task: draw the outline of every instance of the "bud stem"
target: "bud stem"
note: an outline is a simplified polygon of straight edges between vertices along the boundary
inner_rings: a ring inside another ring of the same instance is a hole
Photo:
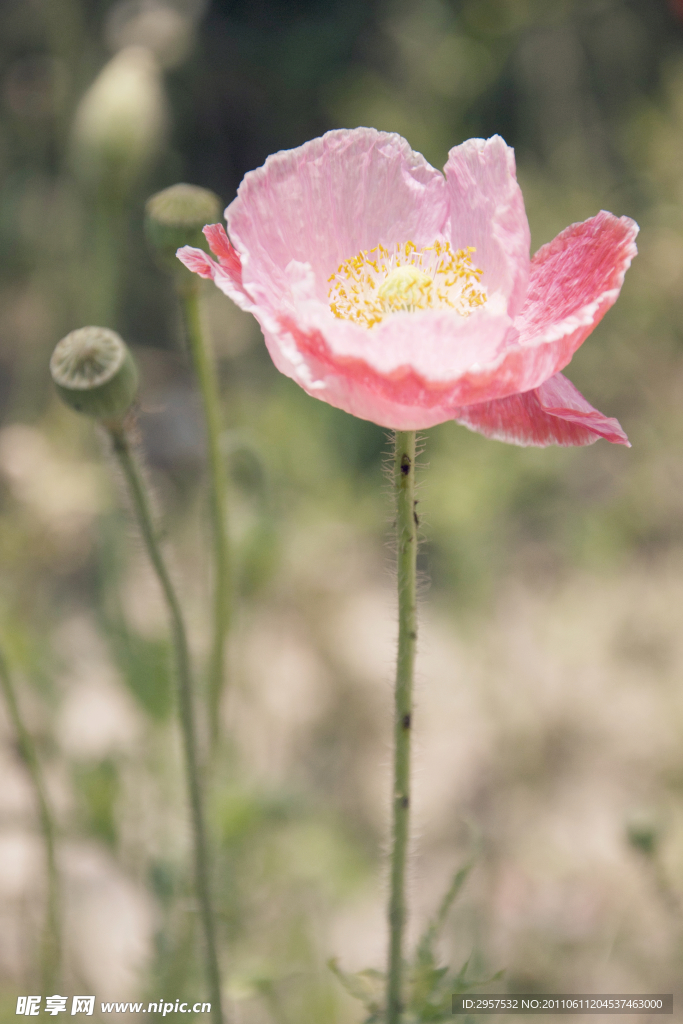
[[[86,264],[82,279],[84,286],[81,295],[81,318],[85,323],[102,324],[118,324],[122,269],[125,265],[124,253],[125,233],[125,206],[120,196],[102,181],[91,198],[92,214],[91,252],[86,254]]]
[[[409,834],[410,794],[410,765],[412,718],[412,691],[417,632],[416,578],[417,522],[415,511],[415,460],[416,440],[414,431],[397,432],[395,437],[394,486],[396,497],[396,523],[399,632],[395,693],[393,809],[393,825],[390,867],[389,932],[389,956],[387,978],[387,1024],[400,1024],[403,1014],[403,943],[407,915],[406,900],[406,870]]]
[[[217,955],[214,918],[211,903],[208,852],[200,778],[193,700],[193,685],[186,629],[179,602],[160,548],[149,498],[141,471],[133,452],[125,426],[120,422],[106,424],[113,446],[129,490],[134,510],[147,552],[163,592],[170,618],[176,664],[178,705],[184,746],[194,845],[195,884],[205,941],[206,967],[211,1003],[211,1011],[214,1024],[223,1024],[220,976]]]
[[[22,718],[11,673],[2,651],[0,651],[0,685],[3,691],[20,754],[25,764],[34,790],[45,854],[47,881],[46,911],[41,954],[41,982],[44,994],[52,994],[57,986],[61,960],[61,938],[59,884],[56,862],[54,825],[47,797],[42,774],[33,739]]]
[[[204,414],[208,460],[211,517],[212,525],[214,576],[213,583],[213,632],[208,674],[208,705],[211,745],[214,752],[219,739],[220,727],[220,706],[225,674],[225,643],[230,624],[231,612],[230,557],[227,530],[227,481],[220,441],[221,433],[220,405],[215,366],[209,348],[200,307],[199,282],[192,281],[178,288],[184,314],[188,344],[201,395]]]

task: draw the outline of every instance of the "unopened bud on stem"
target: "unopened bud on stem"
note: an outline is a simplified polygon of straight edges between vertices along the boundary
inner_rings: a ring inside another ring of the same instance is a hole
[[[130,407],[135,399],[138,383],[138,373],[129,349],[117,333],[107,328],[88,326],[73,331],[61,340],[56,347],[50,361],[50,371],[58,393],[65,403],[75,410],[91,417],[102,420],[116,419],[124,414]]]
[[[129,46],[117,53],[102,70],[81,100],[75,114],[72,135],[74,169],[80,178],[119,190],[128,188],[150,165],[163,145],[168,119],[166,103],[160,71],[152,53],[143,46]]]
[[[150,244],[156,251],[163,268],[175,272],[179,266],[175,254],[177,249],[185,245],[208,249],[207,244],[202,232],[204,226],[215,223],[221,219],[221,201],[212,191],[190,184],[179,183],[153,195],[146,203],[145,214],[145,233]]]

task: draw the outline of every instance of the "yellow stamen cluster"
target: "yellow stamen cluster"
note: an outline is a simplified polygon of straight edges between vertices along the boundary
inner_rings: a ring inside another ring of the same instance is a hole
[[[453,252],[449,243],[437,241],[419,251],[412,241],[396,244],[393,252],[381,245],[345,260],[328,279],[331,286],[328,294],[331,309],[336,317],[351,320],[370,329],[392,313],[431,309],[452,309],[462,316],[468,316],[475,308],[484,304],[487,298],[485,288],[479,286],[483,271],[472,264],[471,255],[476,251],[471,247]]]

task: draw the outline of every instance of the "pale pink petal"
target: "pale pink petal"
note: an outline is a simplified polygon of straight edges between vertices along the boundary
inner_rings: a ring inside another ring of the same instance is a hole
[[[177,258],[191,271],[198,274],[204,278],[213,278],[217,269],[217,264],[203,250],[189,246],[185,246],[178,249],[176,253]]]
[[[635,241],[639,226],[628,217],[618,218],[605,210],[584,222],[570,225],[551,242],[541,248],[533,258],[527,300],[517,322],[523,347],[549,346],[557,352],[557,371],[564,366],[618,297],[626,271],[637,252]]]
[[[447,392],[428,389],[409,367],[405,367],[401,373],[389,378],[375,372],[363,361],[350,359],[344,363],[335,364],[328,359],[323,338],[315,332],[304,337],[296,321],[282,321],[273,331],[260,319],[267,347],[277,368],[295,380],[309,394],[351,414],[391,429],[423,429],[451,418]]]
[[[388,246],[410,239],[419,247],[430,244],[441,232],[446,219],[447,207],[444,178],[399,136],[366,128],[333,131],[300,147],[270,156],[262,167],[247,174],[226,213],[230,236],[241,256],[244,287],[257,302],[276,307],[287,286],[285,271],[292,260],[310,264],[314,272],[318,298],[327,301],[329,287],[328,279],[341,262],[381,243]]]
[[[428,380],[414,369],[415,357],[413,321],[422,321],[423,331],[416,336],[424,338],[425,347],[435,353],[440,340],[447,351],[452,324],[445,314],[440,325],[437,314],[397,314],[389,318],[391,333],[387,337],[412,358],[400,362],[392,351],[391,343],[376,350],[378,360],[383,353],[387,362],[379,367],[373,366],[368,352],[355,344],[354,324],[334,320],[331,329],[319,330],[312,318],[280,313],[276,324],[266,323],[261,309],[258,314],[270,353],[278,367],[298,381],[309,393],[361,418],[369,419],[385,427],[399,429],[421,429],[452,418],[453,413],[472,392],[466,375],[438,381]],[[490,318],[481,322],[464,341],[466,346],[480,344],[485,348],[487,330],[497,332],[505,326]],[[350,341],[344,351],[343,332],[348,332]],[[457,359],[457,348],[447,357]],[[369,332],[356,328],[367,339]],[[291,369],[285,369],[282,363],[287,363]]]
[[[587,221],[569,226],[550,243],[539,250],[532,261],[529,294],[522,313],[514,321],[519,333],[517,341],[511,333],[507,339],[514,342],[502,347],[497,359],[468,374],[470,389],[467,404],[532,390],[554,375],[569,363],[574,353],[617,298],[627,269],[637,252],[634,240],[638,230],[637,224],[627,217],[617,218],[603,211]]]
[[[310,387],[313,379],[292,339],[273,316],[267,306],[260,307],[256,305],[241,285],[241,265],[238,253],[233,249],[221,225],[212,225],[205,228],[204,232],[220,262],[213,260],[203,250],[187,246],[178,250],[176,255],[185,266],[204,277],[212,278],[217,287],[241,308],[254,315],[262,329],[266,343],[274,363],[281,372],[295,379],[303,387]]]
[[[241,264],[239,255],[229,241],[222,225],[207,225],[204,231],[214,254],[218,256],[218,263],[202,250],[191,246],[185,246],[177,250],[176,256],[187,268],[205,278],[211,278],[218,287],[242,309],[253,314],[256,314],[256,306],[242,285]]]
[[[568,379],[559,373],[536,389],[494,401],[471,405],[457,412],[457,421],[473,430],[491,438],[523,446],[546,446],[553,444],[564,446],[588,445],[601,438],[630,447],[629,441],[617,420],[604,415],[592,407]]]
[[[308,265],[294,262],[287,269],[289,295],[278,311],[277,319],[290,325],[295,319],[302,354],[313,351],[339,369],[354,360],[366,363],[370,371],[389,377],[402,377],[406,366],[422,379],[425,387],[448,388],[473,366],[482,365],[495,360],[506,345],[512,344],[516,336],[512,321],[504,313],[496,315],[485,306],[475,309],[469,317],[463,317],[448,310],[421,310],[390,315],[370,330],[349,320],[335,318],[327,303],[316,299],[314,274]]]
[[[628,443],[617,422],[601,415],[558,373],[616,297],[634,252],[635,223],[603,213],[582,225],[574,225],[538,253],[530,267],[528,226],[511,151],[500,138],[472,140],[450,152],[445,180],[399,136],[364,129],[334,131],[297,149],[272,155],[263,167],[247,175],[226,214],[232,243],[220,224],[204,229],[217,262],[199,250],[180,249],[179,256],[190,269],[212,278],[220,289],[257,318],[276,366],[315,397],[391,429],[420,429],[454,418],[486,434],[522,444],[587,444],[601,435],[616,443]],[[448,308],[391,314],[371,330],[332,315],[328,294],[330,274],[360,251],[411,240],[420,248],[447,237],[454,249],[475,247],[474,263],[482,269],[488,302],[465,318]]]
[[[313,273],[307,265],[294,263],[288,267],[289,300],[275,312],[275,319],[286,330],[289,346],[293,341],[304,359],[316,365],[316,376],[348,374],[366,380],[376,377],[375,389],[404,404],[408,403],[408,393],[415,392],[426,411],[437,405],[445,410],[502,397],[524,390],[554,373],[554,356],[551,347],[530,351],[520,347],[516,328],[507,316],[490,311],[488,303],[465,318],[446,310],[432,310],[393,314],[370,330],[348,321],[335,318],[325,303],[316,299]],[[271,345],[277,345],[278,328],[272,330]],[[442,419],[452,418],[448,411],[443,411]],[[415,384],[408,386],[409,377]]]
[[[516,179],[514,152],[498,135],[487,140],[472,139],[450,150],[445,170],[450,208],[448,226],[445,232],[454,249],[476,248],[473,263],[484,271],[482,280],[490,294],[497,292],[505,299],[509,316],[515,316],[523,306],[528,284],[530,256],[530,235],[522,194]]]

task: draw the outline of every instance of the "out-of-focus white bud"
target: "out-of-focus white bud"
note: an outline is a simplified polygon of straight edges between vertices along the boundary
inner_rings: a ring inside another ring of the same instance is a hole
[[[163,143],[168,125],[167,106],[159,67],[152,53],[143,46],[129,46],[117,53],[103,69],[80,101],[73,124],[73,155],[76,172],[87,181],[109,180],[118,185],[127,185],[150,165]]]
[[[161,66],[166,69],[176,67],[187,57],[193,44],[194,24],[191,14],[161,0],[120,0],[108,12],[105,30],[107,43],[113,51],[132,45],[142,45],[153,53]]]

